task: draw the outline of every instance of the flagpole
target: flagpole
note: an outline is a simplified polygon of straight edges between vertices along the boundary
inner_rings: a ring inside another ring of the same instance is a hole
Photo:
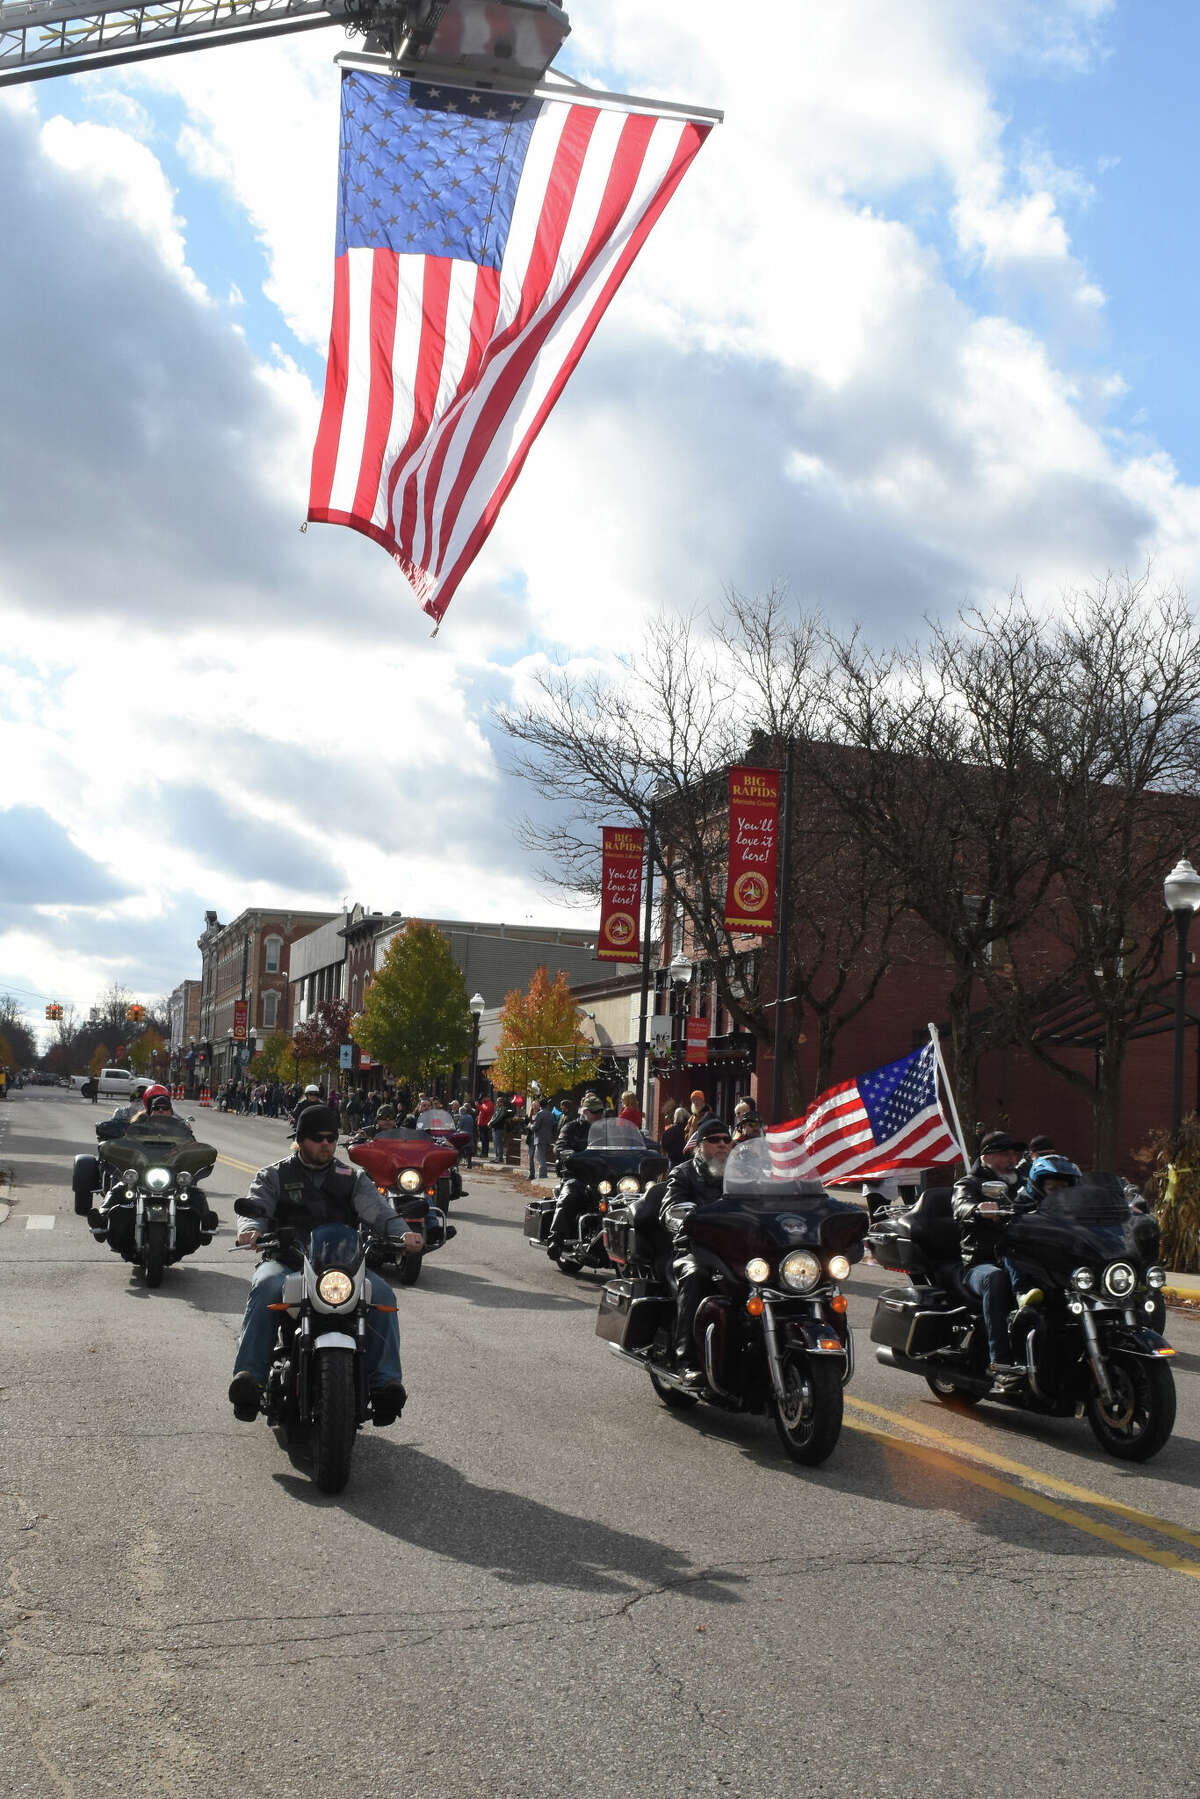
[[[507,79],[490,74],[475,74],[461,67],[439,65],[425,61],[396,64],[388,56],[362,51],[345,51],[332,59],[338,67],[363,70],[395,78],[416,81],[424,86],[455,87],[511,98],[546,100],[595,106],[598,110],[616,110],[668,119],[678,119],[710,126],[724,122],[723,110],[588,87],[558,69],[550,68],[540,80],[524,82],[515,76]]]
[[[964,1166],[971,1167],[970,1158],[967,1151],[960,1121],[951,1085],[941,1049],[939,1032],[935,1023],[929,1022],[928,1028],[935,1055],[935,1062],[940,1075],[953,1120],[956,1138]]]

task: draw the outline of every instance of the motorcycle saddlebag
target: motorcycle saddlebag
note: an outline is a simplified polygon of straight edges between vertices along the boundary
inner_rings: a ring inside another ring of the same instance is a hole
[[[664,1323],[669,1325],[674,1316],[674,1303],[657,1283],[645,1280],[617,1279],[607,1283],[602,1292],[596,1325],[596,1335],[627,1350],[645,1349],[652,1343],[657,1332]]]
[[[940,1287],[886,1289],[878,1298],[870,1332],[870,1341],[908,1355],[924,1355],[950,1345],[954,1324],[960,1321],[965,1309]]]
[[[914,1267],[917,1258],[911,1238],[907,1228],[901,1232],[884,1224],[878,1224],[870,1232],[867,1239],[867,1245],[878,1265],[889,1271],[908,1272]]]
[[[530,1242],[536,1244],[544,1244],[549,1236],[556,1201],[544,1198],[531,1201],[526,1207],[524,1218],[524,1233]]]

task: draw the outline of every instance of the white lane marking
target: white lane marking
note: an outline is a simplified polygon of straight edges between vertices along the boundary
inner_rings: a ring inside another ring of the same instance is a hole
[[[54,1215],[29,1215],[26,1219],[26,1230],[48,1230],[54,1228],[56,1220]]]

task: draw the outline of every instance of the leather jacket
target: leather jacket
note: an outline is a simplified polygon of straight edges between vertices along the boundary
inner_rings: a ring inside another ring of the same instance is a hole
[[[564,1123],[554,1143],[554,1153],[556,1158],[567,1157],[587,1148],[592,1121],[576,1117]]]
[[[952,1211],[960,1233],[960,1247],[964,1266],[968,1268],[978,1263],[999,1263],[1001,1239],[1014,1210],[1027,1209],[1030,1201],[1019,1197],[1020,1180],[1017,1173],[1001,1174],[977,1158],[966,1175],[957,1181],[952,1192]],[[985,1202],[1004,1207],[1002,1215],[996,1218],[980,1217],[977,1209]],[[1005,1188],[1004,1196],[986,1193],[983,1188],[994,1184]]]
[[[672,1168],[668,1176],[661,1204],[661,1213],[672,1205],[687,1202],[693,1207],[711,1204],[720,1198],[723,1190],[723,1173],[713,1174],[699,1158],[694,1155]]]

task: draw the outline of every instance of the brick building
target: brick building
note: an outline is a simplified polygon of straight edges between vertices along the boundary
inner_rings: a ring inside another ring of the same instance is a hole
[[[337,916],[326,912],[303,912],[279,908],[245,910],[226,926],[221,924],[215,911],[205,912],[205,929],[197,943],[201,953],[199,1024],[192,1072],[195,1083],[217,1085],[229,1078],[235,1067],[235,1048],[233,1040],[234,1004],[244,995],[248,1003],[248,1029],[250,1038],[291,1028],[288,969],[291,945]]]

